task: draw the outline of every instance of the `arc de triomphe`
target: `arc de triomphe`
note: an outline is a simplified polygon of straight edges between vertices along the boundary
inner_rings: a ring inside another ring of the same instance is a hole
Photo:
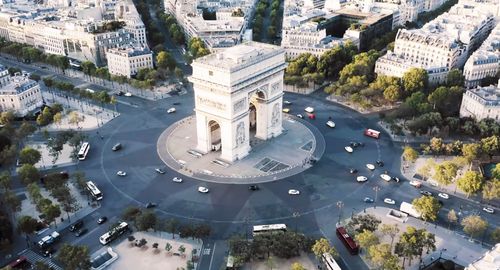
[[[193,72],[189,80],[193,83],[195,102],[197,137],[197,151],[204,153],[212,151],[221,151],[220,159],[230,162],[240,159],[248,155],[250,148],[250,137],[255,131],[255,138],[266,140],[282,134],[282,103],[284,70],[286,66],[284,50],[277,46],[253,42],[247,42],[195,60],[192,64]]]

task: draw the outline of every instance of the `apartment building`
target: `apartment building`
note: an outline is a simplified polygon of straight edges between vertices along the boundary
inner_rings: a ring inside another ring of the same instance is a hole
[[[39,84],[35,81],[29,79],[23,75],[17,75],[9,78],[8,72],[4,66],[0,66],[0,111],[11,111],[18,116],[23,116],[41,107],[43,103],[43,100]]]
[[[460,117],[472,117],[479,121],[480,120],[487,118],[495,119],[498,123],[500,114],[500,83],[495,86],[493,85],[485,87],[479,87],[472,89],[467,90],[463,96],[460,111]]]
[[[120,76],[125,76],[129,78],[137,74],[140,69],[149,68],[153,68],[153,56],[152,51],[145,47],[121,47],[119,48],[109,49],[107,53],[108,69],[110,74]]]

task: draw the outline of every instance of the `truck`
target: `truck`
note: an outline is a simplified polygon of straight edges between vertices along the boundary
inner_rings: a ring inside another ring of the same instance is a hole
[[[400,211],[406,213],[411,216],[415,217],[416,218],[420,218],[421,216],[420,212],[417,211],[411,203],[403,202],[402,202],[400,206]]]
[[[48,247],[54,243],[59,239],[60,235],[57,231],[54,231],[48,235],[44,237],[37,243],[39,247],[39,248],[43,249]]]

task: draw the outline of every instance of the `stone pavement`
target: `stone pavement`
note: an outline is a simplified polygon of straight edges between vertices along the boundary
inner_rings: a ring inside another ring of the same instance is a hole
[[[64,144],[62,149],[56,160],[51,156],[50,157],[50,152],[47,145],[44,143],[33,142],[32,144],[31,142],[26,145],[39,151],[41,155],[41,160],[34,166],[40,170],[50,169],[51,168],[69,166],[75,164],[71,157],[72,147],[68,144]]]
[[[483,253],[487,251],[487,249],[483,248],[480,243],[470,242],[468,237],[463,235],[458,234],[453,231],[447,229],[430,223],[426,223],[421,220],[411,217],[404,223],[399,222],[385,215],[392,209],[378,206],[376,209],[372,208],[367,208],[365,213],[374,215],[382,221],[382,224],[397,224],[400,230],[400,234],[405,231],[408,226],[412,226],[418,229],[425,229],[429,232],[435,234],[436,243],[436,251],[425,254],[425,251],[422,257],[422,263],[426,265],[440,257],[445,259],[449,259],[463,266],[467,266],[472,262],[481,257]],[[417,258],[412,261],[412,266],[405,266],[405,270],[415,270],[419,269],[419,260]],[[390,243],[390,238],[386,236],[386,238],[380,237],[382,243]],[[399,235],[395,237],[394,244],[398,241]],[[363,212],[359,212],[358,214],[363,214]]]

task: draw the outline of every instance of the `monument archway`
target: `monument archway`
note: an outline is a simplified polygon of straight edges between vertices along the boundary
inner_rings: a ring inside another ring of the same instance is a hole
[[[195,98],[195,104],[197,135],[197,143],[196,150],[202,153],[213,151],[212,147],[216,137],[217,124],[220,132],[220,146],[221,152],[220,159],[229,162],[244,158],[250,152],[250,129],[255,126],[255,137],[264,140],[280,135],[282,131],[282,116],[283,76],[286,65],[283,49],[277,46],[261,43],[252,42],[238,45],[195,60],[192,65],[194,74],[188,79],[193,83]]]

